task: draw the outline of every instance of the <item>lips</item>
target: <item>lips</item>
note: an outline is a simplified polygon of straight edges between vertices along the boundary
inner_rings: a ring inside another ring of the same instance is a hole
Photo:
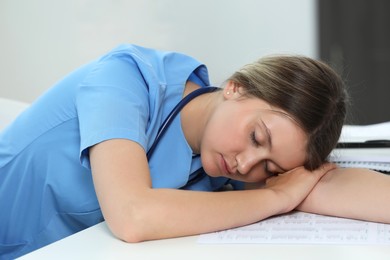
[[[227,163],[226,162],[223,156],[221,154],[221,167],[224,172],[226,175],[230,175],[232,174]]]

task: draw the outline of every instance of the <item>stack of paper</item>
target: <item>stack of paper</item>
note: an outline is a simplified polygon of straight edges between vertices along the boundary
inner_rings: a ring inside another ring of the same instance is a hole
[[[385,148],[351,148],[335,149],[330,156],[330,161],[334,162],[342,167],[348,167],[367,168],[379,171],[390,172],[390,148]],[[352,125],[344,125],[342,132],[340,139],[340,142],[364,142],[370,140],[390,140],[390,122],[362,126]]]

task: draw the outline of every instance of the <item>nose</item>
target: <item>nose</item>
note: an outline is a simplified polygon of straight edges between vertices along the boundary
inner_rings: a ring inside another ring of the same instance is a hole
[[[265,159],[265,156],[257,149],[247,149],[247,150],[241,153],[236,156],[237,165],[237,169],[240,174],[245,175],[249,173],[255,166],[259,165],[260,162]]]

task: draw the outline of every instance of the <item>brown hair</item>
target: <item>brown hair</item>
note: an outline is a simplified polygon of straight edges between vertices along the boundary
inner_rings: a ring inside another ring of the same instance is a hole
[[[232,75],[229,80],[245,88],[247,95],[259,98],[267,102],[271,105],[280,108],[289,114],[300,126],[304,130],[308,137],[306,160],[304,164],[305,168],[312,170],[319,167],[322,163],[326,162],[328,156],[337,143],[346,117],[346,111],[347,95],[343,80],[334,70],[324,63],[307,57],[299,56],[285,56],[269,56],[247,65]]]

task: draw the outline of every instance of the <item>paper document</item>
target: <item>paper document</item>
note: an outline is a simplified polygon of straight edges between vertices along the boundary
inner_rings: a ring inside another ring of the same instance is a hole
[[[274,217],[246,226],[233,229],[200,235],[198,239],[198,243],[219,244],[223,243],[234,244],[254,243],[261,244],[341,244],[357,245],[370,244],[390,245],[390,225],[370,222],[339,218],[299,212],[293,212],[288,214]]]
[[[330,155],[329,160],[335,163],[341,167],[366,168],[384,172],[390,173],[390,148],[373,148],[351,149],[341,149],[334,149]],[[364,142],[368,140],[390,140],[390,122],[385,122],[377,124],[361,126],[357,125],[345,125],[342,130],[341,136],[339,142]]]

